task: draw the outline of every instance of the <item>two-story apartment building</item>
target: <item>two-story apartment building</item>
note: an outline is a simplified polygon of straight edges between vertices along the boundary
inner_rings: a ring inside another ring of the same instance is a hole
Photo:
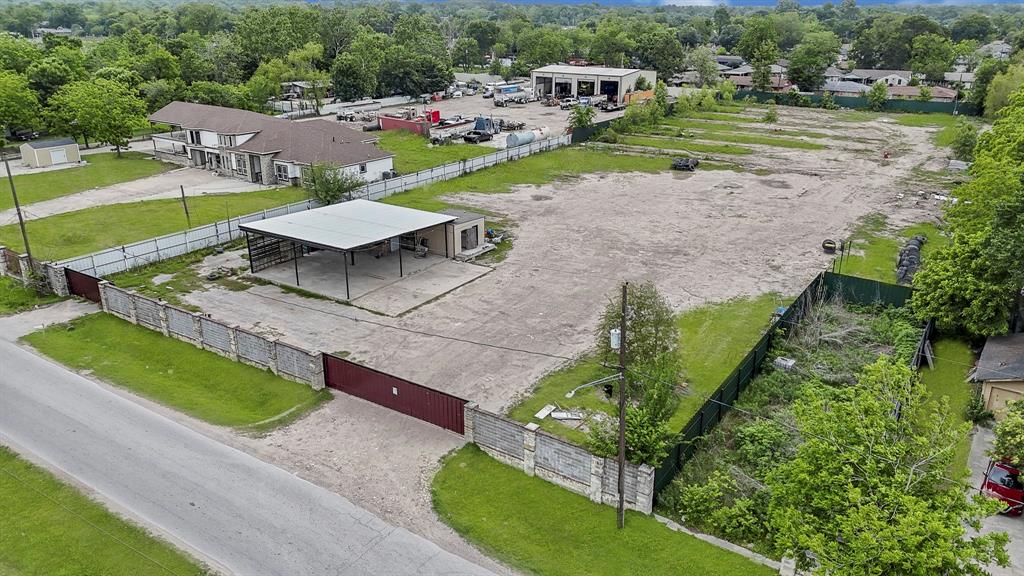
[[[329,120],[292,121],[243,110],[183,102],[172,102],[149,116],[150,122],[172,125],[172,132],[152,136],[157,157],[264,184],[299,184],[304,169],[314,164],[330,164],[372,182],[393,174],[393,155],[375,146],[376,139]]]

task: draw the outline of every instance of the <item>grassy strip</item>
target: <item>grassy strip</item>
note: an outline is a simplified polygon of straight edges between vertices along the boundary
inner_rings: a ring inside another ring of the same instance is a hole
[[[710,144],[691,142],[684,142],[676,139],[660,138],[627,135],[619,138],[618,144],[649,147],[660,149],[687,151],[693,153],[743,155],[752,154],[753,150],[746,147],[727,144]]]
[[[213,248],[186,253],[187,254],[105,277],[119,287],[132,290],[153,298],[160,299],[177,306],[199,312],[199,308],[183,302],[179,296],[195,291],[204,290],[208,284],[215,284],[226,289],[236,291],[251,288],[252,277],[243,281],[233,276],[225,276],[213,281],[200,277],[195,267],[207,257],[215,253]],[[231,250],[244,245],[241,241],[224,246],[224,250]],[[155,282],[156,276],[165,276],[159,284]]]
[[[44,260],[57,260],[86,254],[187,229],[188,225],[180,199],[162,199],[100,206],[29,221],[26,225],[31,240],[34,256]],[[193,227],[299,201],[308,197],[301,188],[283,188],[231,194],[206,195],[189,198],[188,203]],[[0,226],[0,244],[22,251],[23,245],[17,225]]]
[[[708,120],[729,122],[752,123],[760,122],[759,118],[739,114],[738,111],[734,113],[708,112],[697,111],[688,114],[687,118],[703,120]]]
[[[87,164],[83,166],[40,172],[15,175],[14,179],[20,202],[24,205],[51,199],[95,188],[108,186],[158,174],[179,167],[172,164],[153,159],[146,155],[138,152],[124,152],[119,159],[115,153],[100,153],[83,156]],[[14,207],[9,183],[5,177],[0,183],[0,209],[8,209]]]
[[[972,387],[966,380],[975,360],[974,355],[966,342],[953,338],[939,338],[932,344],[936,359],[934,369],[929,369],[926,364],[920,371],[921,380],[933,398],[947,397],[949,401],[952,415],[960,422],[966,421],[965,412],[972,396]],[[958,445],[954,456],[953,473],[959,476],[967,469],[970,449],[970,437],[966,436]]]
[[[681,430],[703,404],[705,399],[720,385],[761,337],[777,307],[786,303],[778,294],[770,293],[750,298],[738,298],[687,311],[678,318],[678,325],[681,333],[680,350],[684,370],[690,393],[684,397],[669,423],[671,430]]]
[[[16,313],[25,310],[59,301],[60,297],[53,295],[42,295],[30,288],[25,287],[20,281],[4,276],[0,276],[0,316]]]
[[[252,426],[294,409],[286,418],[272,422],[274,427],[295,419],[330,397],[329,392],[312,390],[308,385],[286,380],[271,373],[231,360],[106,314],[98,313],[79,318],[68,325],[55,325],[26,336],[22,339],[50,357],[74,369],[91,371],[98,377],[213,424],[228,426]]]
[[[850,239],[853,243],[854,250],[858,252],[850,255],[843,261],[841,270],[843,274],[892,283],[896,281],[895,272],[898,253],[905,240],[917,235],[924,235],[927,239],[921,254],[922,260],[926,259],[928,254],[948,241],[934,224],[926,223],[917,224],[902,229],[894,233],[886,228],[886,218],[880,214],[872,214],[862,220]]]
[[[731,133],[740,132],[751,132],[762,133],[759,127],[720,122],[706,121],[694,122],[689,118],[670,117],[662,120],[662,124],[675,127],[695,130],[717,132],[727,132]],[[835,138],[835,136],[819,132],[810,131],[808,130],[786,129],[781,132],[787,136],[804,137],[818,139],[826,139]]]
[[[400,130],[389,130],[377,133],[380,139],[379,146],[383,149],[395,154],[394,167],[401,174],[407,174],[456,161],[482,156],[495,151],[493,148],[470,144],[457,143],[449,145],[432,146],[426,138],[408,131]]]
[[[754,298],[740,298],[713,304],[685,312],[676,319],[681,332],[680,344],[681,362],[689,389],[668,424],[673,431],[681,430],[711,392],[719,386],[761,336],[769,321],[772,313],[782,302],[777,294],[764,294]],[[613,373],[602,365],[596,357],[590,356],[550,374],[541,379],[530,395],[509,411],[509,417],[522,422],[532,422],[535,414],[548,403],[560,408],[605,412],[611,415],[617,414],[616,408],[605,396],[601,386],[590,387],[577,391],[572,398],[566,398],[565,394],[576,387]],[[579,444],[586,442],[586,433],[567,427],[550,417],[536,422],[544,429]]]
[[[610,172],[658,172],[669,168],[671,159],[617,154],[577,147],[570,147],[528,156],[522,159],[504,163],[447,181],[436,183],[391,196],[383,200],[387,203],[425,210],[436,211],[452,206],[439,197],[466,192],[475,193],[499,193],[510,192],[515,185],[542,185],[560,178],[576,176],[587,173]]]
[[[45,471],[20,458],[4,447],[0,447],[0,508],[3,512],[4,529],[0,530],[0,575],[122,575],[171,573],[183,576],[207,574],[196,562],[167,543],[157,539],[142,529],[123,520]]]
[[[731,132],[706,131],[693,128],[677,131],[678,138],[693,138],[701,140],[742,144],[761,145],[793,149],[814,150],[822,150],[828,147],[816,142],[810,142],[798,139]]]
[[[450,456],[434,479],[432,489],[434,506],[441,518],[462,535],[502,561],[525,573],[547,576],[587,576],[641,574],[649,576],[690,574],[706,576],[773,575],[772,570],[690,536],[670,530],[652,517],[628,511],[625,530],[616,530],[615,508],[594,503],[583,497],[496,461],[472,444]]]

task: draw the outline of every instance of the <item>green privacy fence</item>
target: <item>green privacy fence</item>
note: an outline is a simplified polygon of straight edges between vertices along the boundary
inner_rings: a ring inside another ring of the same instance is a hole
[[[685,463],[693,457],[695,451],[694,440],[707,434],[717,426],[761,370],[775,338],[786,336],[791,328],[799,323],[807,312],[818,302],[837,296],[848,302],[867,305],[876,304],[898,307],[905,305],[912,292],[910,288],[826,271],[815,277],[805,289],[783,313],[776,316],[762,337],[684,427],[678,442],[670,448],[667,456],[656,470],[654,491],[655,497],[668,486]],[[925,337],[929,336],[927,329]]]
[[[605,129],[609,128],[614,119],[610,119],[599,122],[595,122],[591,126],[583,128],[573,128],[571,134],[571,140],[572,144],[577,144],[588,140]]]
[[[944,113],[976,116],[981,114],[973,104],[962,102],[923,102],[915,100],[891,99],[886,101],[881,111],[897,112]],[[735,99],[743,99],[749,96],[762,103],[771,100],[783,105],[798,105],[799,100],[805,98],[814,106],[821,102],[821,96],[795,93],[771,93],[747,90],[740,90],[735,95]],[[841,107],[857,109],[870,109],[871,105],[866,97],[833,96],[834,103]]]

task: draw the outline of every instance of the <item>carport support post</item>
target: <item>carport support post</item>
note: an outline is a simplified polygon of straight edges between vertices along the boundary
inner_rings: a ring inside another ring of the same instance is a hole
[[[403,264],[402,257],[401,246],[399,242],[398,254],[399,258],[400,274],[400,278],[405,276],[404,275]]]
[[[295,276],[296,286],[300,286],[299,278],[298,259],[299,257],[293,249],[293,259]]]
[[[346,300],[350,300],[349,274],[348,273],[348,259],[347,254],[343,257],[345,272],[346,296]]]

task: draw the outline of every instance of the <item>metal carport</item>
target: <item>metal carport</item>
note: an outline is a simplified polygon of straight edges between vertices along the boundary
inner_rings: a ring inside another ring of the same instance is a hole
[[[296,286],[299,282],[298,259],[308,252],[308,248],[341,252],[343,256],[347,299],[351,299],[349,284],[349,263],[355,264],[355,254],[385,244],[392,245],[392,240],[452,222],[456,216],[413,209],[360,199],[239,225],[246,234],[250,268],[253,273],[288,261],[294,261]],[[402,246],[398,244],[399,277],[404,276],[401,254]],[[448,253],[447,236],[445,232],[445,255]]]

